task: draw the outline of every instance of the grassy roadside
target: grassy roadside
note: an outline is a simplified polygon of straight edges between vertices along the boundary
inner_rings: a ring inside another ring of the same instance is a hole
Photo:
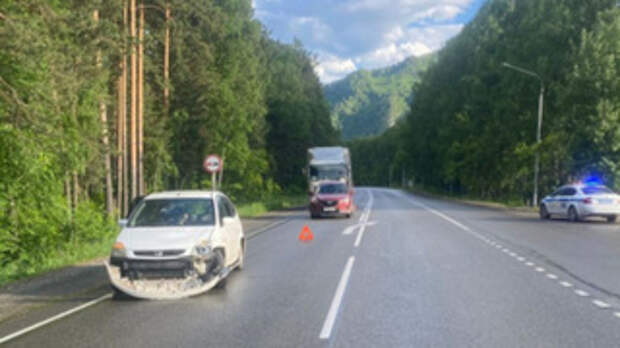
[[[74,265],[90,261],[107,256],[118,232],[113,233],[106,233],[104,237],[96,242],[84,243],[80,243],[72,247],[66,247],[55,253],[50,253],[47,258],[36,263],[30,264],[26,267],[17,263],[10,263],[0,268],[0,286],[2,286],[20,280],[32,277],[68,266]],[[259,201],[249,202],[237,204],[237,206],[240,216],[244,218],[255,217],[266,213],[270,211],[286,209],[302,206],[307,204],[307,196],[303,194],[284,194],[280,195],[275,195]]]
[[[301,194],[285,194],[273,196],[259,201],[257,201],[237,204],[239,215],[243,218],[249,218],[261,215],[270,211],[286,209],[303,206],[307,205],[308,201],[307,195]]]
[[[80,245],[73,248],[68,248],[51,255],[42,261],[24,268],[17,263],[12,263],[5,266],[0,269],[0,286],[6,285],[15,281],[32,277],[71,265],[74,265],[102,257],[108,254],[116,236],[116,234],[108,236],[97,242]]]
[[[476,197],[459,195],[454,195],[433,191],[426,190],[418,187],[414,188],[399,188],[410,193],[433,198],[458,202],[476,206],[505,210],[514,210],[522,212],[538,212],[535,207],[528,206],[516,200],[504,201],[483,200]]]

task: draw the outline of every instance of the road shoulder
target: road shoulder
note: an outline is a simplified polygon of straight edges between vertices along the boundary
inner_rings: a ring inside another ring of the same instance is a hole
[[[0,325],[16,317],[23,316],[32,310],[36,310],[55,303],[85,300],[91,297],[84,294],[96,294],[100,289],[104,288],[108,281],[103,262],[107,257],[101,257],[88,261],[54,270],[35,276],[10,283],[0,287]],[[284,223],[292,217],[303,213],[300,208],[277,211],[273,211],[257,217],[241,219],[247,239],[251,239],[262,232]]]

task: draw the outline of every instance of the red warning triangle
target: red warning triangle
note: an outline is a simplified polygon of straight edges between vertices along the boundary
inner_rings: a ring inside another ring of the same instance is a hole
[[[298,239],[303,242],[308,242],[312,240],[313,240],[313,234],[312,232],[307,225],[304,225],[304,226],[298,236]]]

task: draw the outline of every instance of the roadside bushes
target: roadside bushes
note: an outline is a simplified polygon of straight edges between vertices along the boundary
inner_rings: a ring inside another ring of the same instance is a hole
[[[35,273],[43,269],[50,268],[76,256],[85,245],[108,245],[110,237],[115,231],[114,225],[106,219],[103,207],[86,200],[74,207],[69,207],[63,188],[63,179],[54,171],[56,159],[53,155],[37,146],[36,137],[15,131],[11,126],[3,125],[0,129],[0,284],[12,278]]]

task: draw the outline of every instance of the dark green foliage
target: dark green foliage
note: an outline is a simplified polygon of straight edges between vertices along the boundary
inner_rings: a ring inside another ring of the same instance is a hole
[[[123,47],[128,53],[127,34],[121,30],[122,1],[88,1],[7,0],[0,2],[0,269],[0,282],[16,275],[24,275],[104,251],[116,231],[104,209],[104,153],[108,149],[116,158],[116,80],[119,75],[119,53]],[[166,189],[210,188],[209,176],[202,169],[202,160],[208,153],[219,153],[225,160],[223,190],[239,200],[256,201],[284,190],[301,190],[303,179],[300,163],[304,161],[306,146],[332,144],[338,138],[330,122],[328,108],[308,53],[299,44],[287,45],[272,41],[253,15],[250,0],[147,0],[146,4],[144,42],[144,164],[147,192]],[[163,110],[163,35],[165,24],[160,8],[170,4],[172,16],[171,23],[170,110]],[[107,106],[110,149],[104,148],[101,140],[102,126],[99,116],[100,100]],[[99,20],[96,24],[92,18],[94,9],[99,10]],[[98,51],[102,58],[102,66],[95,64]]]
[[[402,62],[391,67],[369,71],[365,70],[356,71],[343,79],[324,86],[325,95],[331,107],[331,114],[333,122],[338,124],[344,140],[360,137],[378,135],[393,125],[409,111],[409,104],[412,98],[412,85],[419,80],[420,75],[435,58],[434,53],[420,57],[411,57]]]
[[[269,75],[270,81],[267,91],[267,102],[268,110],[267,119],[269,126],[267,137],[267,149],[271,155],[270,172],[278,184],[286,187],[291,186],[302,188],[305,183],[305,178],[302,174],[302,170],[307,163],[307,148],[315,146],[328,146],[336,143],[338,136],[330,123],[328,106],[323,97],[321,85],[313,69],[313,64],[307,53],[298,42],[291,46],[267,40],[265,47],[269,64]]]
[[[619,188],[620,135],[619,127],[620,91],[619,87],[620,47],[620,11],[611,0],[583,1],[571,0],[527,1],[493,0],[483,6],[476,18],[438,53],[438,58],[413,89],[414,99],[406,122],[399,126],[396,151],[407,154],[392,164],[406,168],[407,177],[428,188],[490,199],[527,201],[531,196],[535,150],[541,153],[541,193],[547,193],[554,186],[576,179],[589,172],[602,173],[609,186]],[[546,90],[541,147],[536,147],[535,138],[539,83],[536,79],[502,67],[504,61],[536,71],[544,79]],[[366,183],[383,183],[384,177],[373,176]],[[382,137],[366,141],[380,144],[386,140]],[[359,151],[354,142],[351,152]]]

